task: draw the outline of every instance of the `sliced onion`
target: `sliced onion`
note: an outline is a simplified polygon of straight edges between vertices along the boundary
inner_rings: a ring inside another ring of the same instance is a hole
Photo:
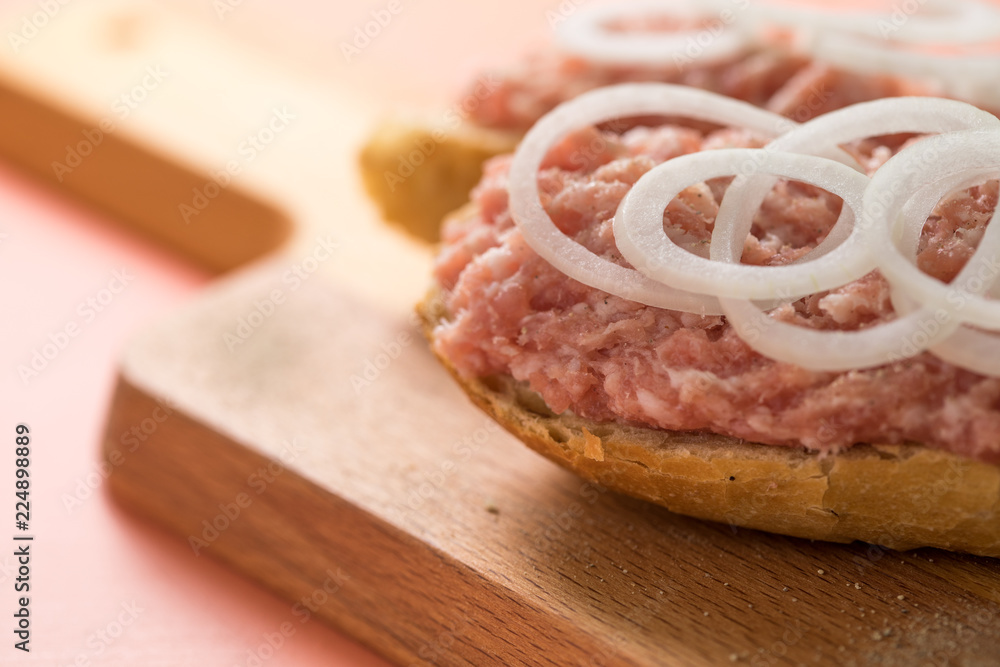
[[[977,280],[989,287],[1000,271],[1000,206],[994,212],[975,253],[963,269],[961,278],[948,285],[922,272],[898,249],[897,242],[904,234],[904,228],[911,225],[921,228],[940,198],[960,182],[972,176],[1000,172],[1000,132],[979,130],[950,133],[924,139],[900,151],[876,172],[865,195],[863,213],[858,226],[878,257],[879,268],[894,286],[926,306],[956,312],[965,322],[992,330],[1000,329],[1000,302],[984,299],[973,281]],[[916,232],[911,231],[907,235],[911,240]]]
[[[892,290],[892,302],[900,318],[862,330],[850,331],[815,330],[776,321],[745,300],[719,299],[725,314],[739,336],[755,350],[771,358],[819,371],[839,371],[874,367],[916,355],[928,349],[948,363],[985,374],[997,374],[980,368],[995,368],[1000,374],[1000,340],[960,324],[961,319],[955,310],[922,307],[897,289]],[[921,226],[911,225],[917,231],[900,240],[901,252],[913,262],[916,258]],[[949,190],[970,187],[983,181],[982,176],[970,177],[964,175],[945,185]],[[938,187],[928,186],[908,203],[938,202]],[[995,356],[996,362],[976,361],[963,346],[980,351],[991,351]],[[962,280],[967,277],[976,265],[970,261],[955,280]],[[980,293],[990,287],[988,283],[981,286]],[[722,261],[733,261],[731,254]],[[904,207],[904,216],[911,215]]]
[[[602,5],[579,9],[556,28],[556,43],[564,50],[584,57],[593,62],[610,64],[663,66],[674,64],[680,67],[695,59],[701,62],[712,62],[730,58],[745,50],[751,40],[742,28],[731,3],[715,2],[676,1],[670,2],[642,0],[612,5]],[[714,19],[718,21],[718,29],[665,32],[611,31],[606,25],[615,20],[658,16],[676,17],[683,19]],[[722,16],[730,16],[729,26]]]
[[[741,171],[740,165],[822,187],[842,198],[846,207],[860,214],[863,193],[869,181],[866,176],[840,163],[818,157],[756,149],[723,149],[681,156],[659,165],[642,176],[623,199],[615,216],[614,229],[616,243],[626,259],[642,273],[656,280],[689,291],[729,298],[764,299],[798,297],[836,287],[859,278],[875,268],[875,264],[864,248],[860,234],[851,234],[836,249],[812,261],[780,266],[755,266],[717,262],[693,255],[676,246],[663,232],[663,210],[683,189],[695,183]],[[747,215],[753,216],[753,211],[743,211]]]
[[[943,93],[994,109],[1000,109],[1000,87],[997,82],[1000,75],[1000,53],[992,56],[964,57],[947,62],[943,58],[940,64]],[[956,76],[954,72],[960,72],[961,76]]]
[[[591,91],[562,104],[538,121],[521,142],[512,161],[509,174],[509,205],[512,216],[528,244],[554,267],[580,282],[600,290],[649,305],[699,314],[722,314],[716,298],[663,285],[632,269],[625,268],[598,256],[565,235],[558,229],[542,206],[538,190],[537,173],[548,150],[573,130],[622,117],[649,115],[681,115],[729,126],[743,127],[772,138],[798,125],[788,119],[743,102],[697,89],[667,84],[621,84]]]
[[[974,329],[965,324],[956,329],[949,326],[953,332],[943,338],[936,336],[926,344],[930,352],[947,363],[979,374],[1000,377],[1000,336]],[[916,302],[897,289],[892,291],[891,299],[894,308],[904,319],[911,318],[913,313],[919,312],[924,313],[923,323],[931,322],[935,315],[929,308],[920,308]],[[944,315],[949,322],[954,319],[953,314],[940,309],[936,312],[939,318]]]
[[[1000,338],[962,324],[1000,330],[1000,303],[982,297],[988,291],[1000,292],[1000,206],[994,213],[975,253],[950,286],[920,272],[913,263],[922,227],[944,193],[970,187],[1000,173],[1000,119],[961,102],[922,98],[900,98],[864,103],[822,116],[801,126],[775,114],[713,93],[665,84],[626,84],[592,91],[555,109],[531,129],[516,153],[510,169],[510,211],[528,244],[541,256],[569,276],[592,287],[653,306],[701,314],[725,314],[736,332],[755,350],[772,358],[815,370],[837,371],[878,366],[931,349],[945,360],[976,372],[1000,376]],[[615,242],[626,259],[640,270],[625,268],[596,255],[560,232],[541,205],[536,174],[549,149],[573,130],[621,117],[677,114],[729,126],[743,126],[774,139],[763,149],[729,149],[706,151],[674,158],[645,173],[623,199],[614,219]],[[738,263],[754,214],[778,177],[808,182],[843,198],[843,212],[827,238],[797,263],[781,266],[749,266]],[[764,313],[751,299],[787,301],[854,281],[878,267],[893,286],[892,300],[901,316],[890,322],[856,331],[815,330],[778,321]],[[688,187],[715,177],[739,173],[720,204],[708,258],[697,256],[674,244],[663,228],[663,215],[668,203]],[[901,132],[943,132],[904,148],[868,179],[837,145],[859,138]],[[807,150],[823,156],[791,153]]]
[[[948,42],[964,44],[994,40],[1000,37],[1000,13],[994,7],[975,0],[919,0],[920,11],[907,12],[895,5],[890,13],[882,12],[825,11],[818,8],[801,8],[782,5],[759,5],[754,15],[759,21],[806,30],[817,36],[834,30],[855,35],[916,44],[936,44]]]
[[[955,366],[977,373],[996,377],[1000,376],[1000,337],[962,325],[954,333],[929,347],[930,351],[939,358]],[[929,312],[928,308],[919,309],[919,304],[901,290],[895,288],[891,294],[892,305],[898,314],[907,315],[917,310]],[[916,262],[919,239],[919,229],[917,234],[908,233],[903,236],[898,244],[900,252],[911,262]],[[965,179],[956,179],[957,184],[948,184],[952,190],[963,190],[982,183],[984,179],[983,174]],[[969,261],[952,282],[963,282],[971,276],[976,264]],[[974,293],[981,294],[1000,285],[1000,280],[983,282]],[[908,206],[916,203],[912,198]],[[930,198],[937,199],[933,193]],[[904,206],[904,215],[908,214]],[[916,224],[909,227],[916,228]],[[936,191],[940,188],[932,188]],[[981,250],[981,244],[977,252]]]
[[[875,367],[917,354],[928,346],[944,340],[958,328],[960,322],[945,311],[940,320],[936,320],[932,311],[921,309],[903,317],[865,329],[846,331],[812,329],[775,320],[746,300],[738,299],[719,299],[725,315],[736,332],[751,348],[770,358],[817,371],[840,371]],[[927,326],[927,322],[935,322],[934,326]]]
[[[849,164],[858,164],[849,156],[835,147],[855,140],[882,135],[900,133],[939,133],[970,129],[1000,127],[1000,119],[969,104],[953,100],[918,97],[902,97],[881,99],[852,105],[819,116],[771,141],[766,150],[796,152],[850,160]],[[740,175],[730,184],[720,205],[710,245],[712,259],[720,259],[742,249],[752,226],[753,212],[757,211],[778,179],[767,175]],[[845,240],[850,233],[852,210],[844,206],[840,218],[822,242],[798,261],[805,261],[825,254]]]
[[[958,56],[897,47],[900,42],[918,45],[950,43],[957,45],[984,44],[1000,40],[1000,11],[996,6],[975,0],[920,0],[914,10],[894,5],[891,13],[834,11],[763,4],[750,7],[736,2],[681,0],[638,0],[579,9],[556,27],[556,42],[565,50],[597,63],[682,69],[695,60],[706,64],[734,57],[756,44],[767,47],[762,41],[770,25],[795,29],[800,45],[815,58],[852,71],[898,75],[920,79],[935,87],[935,94],[953,95],[985,106],[1000,107],[996,57],[969,54]],[[695,30],[650,32],[609,30],[608,24],[616,20],[658,16],[674,17],[686,20],[716,20],[714,27]]]
[[[822,34],[814,40],[808,49],[816,59],[850,71],[877,74],[885,74],[917,79],[931,86],[935,94],[953,95],[973,103],[991,107],[1000,106],[1000,93],[997,89],[998,56],[960,55],[935,53],[924,50],[902,49],[889,43],[864,36],[834,31]]]
[[[936,44],[945,43],[966,44],[991,41],[1000,38],[1000,13],[995,6],[975,0],[920,0],[921,10],[908,14],[893,6],[893,13],[876,22],[869,34],[880,38],[917,44]]]
[[[929,349],[933,354],[944,361],[958,367],[983,375],[994,377],[1000,377],[1000,336],[976,330],[963,325],[950,336]]]

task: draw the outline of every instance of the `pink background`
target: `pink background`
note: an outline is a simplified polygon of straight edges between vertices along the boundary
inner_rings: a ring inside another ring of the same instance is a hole
[[[242,665],[296,665],[385,665],[386,661],[318,620],[299,624],[288,603],[208,557],[195,557],[185,542],[122,510],[110,500],[98,470],[105,417],[114,386],[118,356],[130,337],[197,293],[212,278],[199,268],[129,232],[125,227],[0,161],[0,297],[7,316],[0,320],[0,444],[6,439],[10,453],[0,457],[0,480],[8,480],[7,517],[13,512],[14,426],[21,422],[31,426],[32,521],[31,654],[13,649],[16,565],[12,547],[0,547],[0,653],[0,664],[43,666],[86,665]],[[352,63],[346,63],[338,47],[385,2],[244,2],[220,20],[209,1],[175,0],[169,3],[194,21],[213,26],[270,53],[291,66],[354,85],[359,94],[383,100],[385,109],[447,106],[482,64],[510,61],[512,45],[545,40],[544,9],[557,3],[507,2],[462,3],[436,0],[407,3],[393,24]],[[38,376],[23,382],[16,370],[72,321],[81,329]],[[91,322],[78,309],[81,303],[105,289],[116,270],[135,277]],[[296,631],[272,654],[259,648],[290,619]],[[38,11],[35,1],[13,0],[0,5],[0,13],[17,17]],[[10,546],[13,527],[0,532],[0,543]],[[142,610],[119,633],[119,620],[130,620],[129,609]]]
[[[247,665],[267,635],[292,618],[291,605],[207,558],[196,558],[184,542],[128,514],[109,501],[97,470],[105,414],[114,384],[119,353],[132,334],[196,294],[211,278],[199,269],[137,237],[117,224],[0,163],[0,293],[6,317],[0,320],[0,452],[0,488],[12,487],[14,425],[23,421],[32,427],[32,582],[32,651],[29,657],[12,648],[13,557],[7,547],[0,547],[0,618],[0,663],[41,665]],[[244,0],[221,20],[208,0],[173,0],[179,11],[268,51],[291,66],[351,84],[361,94],[379,99],[387,110],[395,107],[441,109],[481,67],[509,62],[528,46],[547,42],[550,32],[547,12],[579,3],[568,0],[496,0],[463,3],[451,0],[399,0],[404,10],[354,62],[346,63],[338,47],[386,1],[330,2]],[[383,660],[318,621],[295,625],[296,633],[260,665],[382,665]],[[23,383],[16,370],[71,321],[82,327],[37,378]],[[77,309],[80,303],[106,286],[115,270],[125,268],[135,279],[89,324]],[[115,632],[125,604],[142,610],[118,637],[105,644],[98,632]],[[35,2],[15,1],[0,9],[13,16],[35,10]],[[5,491],[4,512],[13,512],[14,497]],[[88,497],[68,508],[66,498],[76,495]],[[0,543],[10,544],[7,529],[0,529]]]

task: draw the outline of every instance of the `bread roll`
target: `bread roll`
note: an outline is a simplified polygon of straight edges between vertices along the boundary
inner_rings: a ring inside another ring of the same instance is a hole
[[[553,415],[539,396],[510,377],[470,378],[459,375],[448,359],[435,352],[472,401],[515,436],[554,462],[612,490],[659,504],[679,514],[792,536],[838,542],[860,540],[899,550],[928,546],[1000,558],[1000,467],[915,444],[893,445],[857,445],[840,454],[825,456],[790,447],[758,444],[714,434],[669,431],[612,423],[598,423],[569,414]],[[434,349],[435,326],[450,318],[436,286],[418,307],[425,335]],[[477,214],[471,206],[456,213],[465,217]]]

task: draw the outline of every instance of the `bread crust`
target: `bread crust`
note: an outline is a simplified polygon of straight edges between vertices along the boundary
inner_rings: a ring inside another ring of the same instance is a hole
[[[519,134],[483,128],[470,123],[448,124],[437,123],[421,118],[394,117],[383,120],[375,129],[359,153],[360,172],[367,192],[380,209],[383,216],[419,238],[433,242],[438,240],[441,220],[468,200],[469,191],[480,179],[483,162],[494,156],[513,151],[520,138]]]
[[[840,454],[824,456],[796,448],[752,443],[736,438],[705,433],[677,432],[613,423],[599,423],[570,414],[554,415],[539,396],[509,377],[474,378],[462,376],[434,345],[435,326],[449,319],[440,287],[434,286],[417,308],[425,335],[436,355],[475,404],[535,451],[587,479],[624,494],[659,504],[678,514],[803,538],[840,542],[859,540],[900,550],[927,546],[1000,558],[1000,467],[915,444],[889,445],[859,444]],[[455,214],[463,217],[476,214],[471,204]]]

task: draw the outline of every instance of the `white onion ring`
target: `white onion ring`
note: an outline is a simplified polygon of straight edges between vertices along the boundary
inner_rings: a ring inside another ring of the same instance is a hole
[[[989,107],[1000,107],[1000,95],[996,83],[1000,70],[997,57],[941,54],[897,48],[866,37],[847,33],[829,32],[818,36],[808,49],[816,59],[850,71],[901,76],[920,80],[932,86],[935,93],[949,95]]]
[[[918,352],[937,341],[943,341],[956,330],[957,322],[950,315],[941,320],[931,309],[918,310],[913,315],[861,331],[835,331],[813,330],[776,321],[745,301],[724,299],[720,302],[727,317],[740,335],[757,351],[767,356],[815,370],[842,370],[875,366]],[[919,98],[892,98],[856,104],[822,115],[770,142],[764,149],[803,151],[830,144],[841,144],[864,137],[903,132],[952,132],[966,129],[1000,127],[1000,119],[967,104],[950,100]],[[777,179],[764,176],[738,176],[730,185],[720,205],[710,246],[710,258],[721,261],[738,262],[752,222],[752,213],[757,210]],[[841,217],[822,243],[799,261],[826,253],[828,244],[839,244],[844,237],[845,216],[851,210],[845,206]],[[927,337],[921,345],[900,343],[919,331]],[[914,255],[919,233],[912,239]],[[935,331],[934,338],[926,334],[928,327]],[[825,351],[821,357],[815,353],[818,349]],[[957,185],[972,186],[973,181]],[[766,329],[768,336],[759,336]]]
[[[648,115],[682,115],[730,126],[740,126],[770,137],[776,136],[798,124],[783,117],[737,100],[701,90],[668,84],[621,84],[591,91],[562,104],[538,121],[525,136],[514,155],[509,174],[509,208],[515,222],[531,248],[558,269],[581,283],[621,297],[659,307],[703,314],[722,314],[716,297],[666,287],[634,270],[620,266],[596,255],[562,233],[553,222],[542,206],[537,185],[537,173],[548,150],[573,130],[622,117]]]
[[[997,58],[969,54],[958,56],[896,48],[893,43],[920,45],[948,43],[962,45],[983,44],[1000,39],[1000,9],[977,0],[920,0],[921,11],[909,13],[895,5],[891,14],[867,12],[835,12],[767,4],[750,7],[737,2],[678,0],[637,0],[625,3],[584,8],[564,20],[556,29],[556,41],[564,50],[598,63],[662,67],[670,65],[680,69],[696,59],[708,63],[732,58],[754,46],[767,48],[765,27],[775,25],[796,30],[799,45],[817,59],[851,71],[899,75],[920,79],[933,85],[936,93],[954,96],[990,107],[1000,107]],[[616,19],[657,15],[694,19],[716,19],[722,27],[717,33],[710,29],[664,32],[609,32],[605,25]]]
[[[963,324],[952,334],[928,348],[934,355],[955,366],[984,375],[1000,377],[1000,337],[975,329]],[[909,225],[898,243],[899,251],[911,262],[916,262],[920,231],[912,232],[916,225]],[[891,296],[892,304],[897,313],[907,315],[919,309],[918,303],[899,289],[893,289]],[[943,185],[952,191],[963,190],[981,183],[994,174],[982,174],[969,178],[956,177],[953,182]],[[993,288],[994,295],[1000,282],[995,275],[993,280],[985,281],[974,293],[983,294]],[[975,266],[970,260],[952,282],[963,282],[970,277],[970,265]],[[922,201],[911,199],[903,210],[903,216],[909,215],[908,206],[927,206]],[[934,193],[941,189],[935,186]],[[931,309],[923,308],[928,314]],[[937,195],[931,193],[932,200]]]
[[[973,186],[1000,171],[1000,120],[963,102],[922,98],[897,98],[854,105],[799,125],[770,112],[708,92],[665,84],[625,84],[593,91],[560,106],[537,123],[519,147],[510,166],[510,211],[525,240],[539,255],[571,277],[594,288],[649,305],[699,314],[724,314],[736,331],[752,348],[772,358],[815,370],[837,371],[878,366],[930,349],[958,366],[981,372],[1000,374],[1000,340],[963,323],[1000,330],[1000,304],[981,297],[1000,282],[1000,217],[998,206],[975,253],[950,286],[923,274],[912,263],[923,224],[946,192]],[[648,171],[623,198],[613,222],[616,242],[624,257],[640,270],[626,268],[597,256],[559,231],[541,205],[536,174],[549,149],[572,131],[619,117],[678,114],[724,125],[743,126],[774,138],[764,149],[722,149],[679,156]],[[807,182],[840,196],[844,201],[843,212],[825,240],[798,262],[782,266],[748,266],[739,264],[752,216],[778,177]],[[893,287],[893,302],[901,316],[890,322],[855,331],[815,330],[774,320],[749,299],[787,301],[852,282],[878,267]],[[691,185],[738,171],[741,159],[754,176],[737,176],[720,205],[707,260],[675,246],[663,229],[663,213],[670,201]],[[853,162],[837,145],[857,138],[901,132],[942,132],[901,150],[869,179],[842,161]],[[999,361],[985,366],[969,350],[993,354]],[[808,149],[823,155],[803,155],[787,151]],[[980,280],[982,268],[991,267],[993,273]],[[940,158],[953,150],[951,161]]]
[[[732,173],[734,163],[750,164],[756,169],[822,187],[841,197],[849,208],[860,214],[863,191],[869,182],[866,176],[840,163],[818,157],[754,149],[723,149],[684,155],[659,165],[642,176],[623,199],[613,220],[616,243],[626,259],[642,273],[661,282],[694,292],[729,298],[763,299],[794,298],[833,288],[861,277],[876,267],[865,251],[860,234],[852,234],[833,251],[812,261],[781,266],[753,266],[715,262],[688,253],[672,242],[663,231],[663,212],[669,202],[689,185]]]
[[[994,7],[972,0],[920,0],[921,10],[908,14],[897,7],[893,7],[894,13],[842,11],[827,11],[823,9],[764,4],[757,7],[753,15],[757,22],[806,30],[813,36],[833,31],[914,44],[937,44],[948,42],[965,44],[992,40],[1000,36],[998,25],[1000,14]]]
[[[679,66],[692,58],[684,54],[692,47],[698,52],[695,57],[706,62],[728,59],[744,51],[751,41],[735,18],[716,35],[707,28],[699,30],[664,33],[621,33],[608,30],[605,25],[615,19],[649,16],[667,16],[688,19],[717,19],[721,25],[727,23],[719,17],[725,9],[732,13],[731,3],[715,2],[637,0],[620,4],[592,6],[580,9],[556,28],[556,42],[564,50],[584,57],[594,62],[616,64],[658,66],[673,62]],[[707,34],[709,38],[705,45],[702,38]]]
[[[926,309],[920,309],[903,317],[865,329],[845,331],[812,329],[775,320],[754,306],[751,302],[740,299],[720,299],[725,315],[739,336],[754,350],[770,358],[817,371],[841,371],[875,367],[916,354],[928,346],[944,340],[958,328],[959,321],[945,313],[935,329],[925,333],[927,339],[906,345],[927,317]]]
[[[985,299],[976,293],[983,290],[969,289],[966,279],[950,286],[923,273],[907,260],[895,243],[906,225],[923,225],[928,215],[940,199],[960,180],[974,174],[1000,171],[1000,132],[973,130],[929,137],[904,149],[890,159],[875,173],[864,199],[864,211],[859,226],[879,259],[879,269],[895,287],[927,306],[952,311],[961,301],[961,319],[967,323],[990,329],[1000,329],[1000,303]],[[1000,206],[992,216],[976,252],[963,269],[963,273],[973,277],[986,268],[991,283],[1000,269]],[[906,206],[909,219],[904,220],[901,214],[908,199],[919,194],[919,206]],[[942,155],[952,155],[952,160],[941,159]]]
[[[1000,127],[1000,118],[962,102],[936,98],[902,97],[883,99],[860,103],[823,114],[771,141],[764,150],[798,152],[838,158],[829,148],[869,137],[906,132],[925,133],[940,133],[979,128]],[[776,177],[738,175],[729,186],[720,204],[709,250],[719,253],[718,257],[710,254],[710,258],[722,260],[743,247],[752,225],[753,216],[777,181]],[[841,217],[822,242],[798,261],[804,261],[824,254],[847,238],[850,228],[843,216],[851,211],[845,206]]]
[[[958,367],[983,375],[994,377],[1000,377],[1000,336],[979,331],[964,325],[941,342],[928,348],[934,355],[946,362]]]
[[[988,350],[991,342],[998,362],[993,365],[1000,371],[1000,340],[989,340],[987,335],[959,325],[961,321],[952,310],[921,307],[897,290],[892,291],[892,302],[900,316],[894,320],[861,330],[845,331],[814,330],[774,320],[745,300],[719,299],[726,316],[737,332],[752,348],[768,357],[817,371],[840,371],[880,366],[902,358],[913,356],[927,349],[947,362],[977,372],[975,363],[963,349],[955,350],[953,343],[975,345],[978,351]],[[921,231],[916,227],[916,234],[910,233],[901,242],[902,252],[914,261]],[[947,184],[948,190],[963,189],[982,182],[982,176],[971,178],[964,174]],[[938,188],[929,187],[921,190],[918,205],[936,204]],[[970,261],[956,279],[968,276]],[[730,255],[725,261],[739,261]]]

